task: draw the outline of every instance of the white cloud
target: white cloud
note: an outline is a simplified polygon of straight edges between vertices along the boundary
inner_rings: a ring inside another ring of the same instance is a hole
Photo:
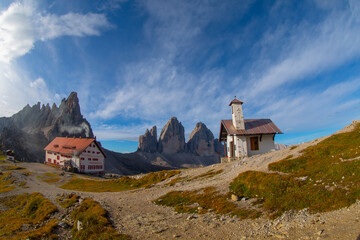
[[[42,87],[46,87],[46,84],[43,78],[37,78],[35,81],[31,82],[30,83],[30,87],[33,88]]]
[[[275,101],[262,108],[257,114],[261,116],[271,116],[274,122],[285,129],[292,129],[298,131],[305,131],[328,128],[346,123],[350,123],[349,118],[355,119],[360,116],[360,99],[349,99],[348,96],[360,91],[360,79],[353,79],[329,86],[329,87],[323,90],[318,90],[314,92],[307,91],[297,96],[295,95],[284,96],[279,101]]]
[[[25,72],[14,63],[10,63],[6,64],[0,64],[0,100],[2,104],[0,104],[0,116],[9,116],[13,114],[21,109],[27,104],[34,104],[39,101],[45,103],[52,102],[56,100],[47,86],[45,82],[42,78],[38,78],[34,80],[30,79],[27,72]]]
[[[176,63],[176,56],[186,53],[188,57],[197,45],[202,43],[198,41],[206,26],[216,18],[216,14],[224,14],[223,10],[203,5],[199,6],[181,2],[166,1],[165,3],[154,0],[142,3],[150,17],[144,27],[146,35],[156,48],[157,55],[153,55],[153,59],[140,59],[138,63],[128,65],[125,71],[120,74],[119,83],[95,112],[91,114],[92,118],[112,119],[118,116],[138,119],[149,122],[161,122],[160,128],[171,116],[177,116],[185,127],[186,132],[190,132],[197,121],[204,121],[217,137],[220,120],[231,116],[228,104],[234,94],[245,98],[246,118],[256,117],[263,118],[271,117],[283,129],[306,130],[324,126],[346,118],[339,116],[329,118],[327,114],[333,114],[337,111],[344,113],[349,112],[359,101],[346,99],[337,103],[336,98],[344,98],[358,89],[358,79],[338,85],[321,84],[327,90],[304,88],[293,94],[291,84],[307,80],[309,78],[336,68],[360,55],[360,32],[356,16],[349,15],[349,9],[331,12],[322,22],[315,24],[305,21],[296,26],[279,25],[275,33],[268,32],[253,46],[261,52],[257,61],[250,64],[250,81],[242,76],[227,76],[225,68],[213,69],[191,73]],[[133,132],[133,139],[145,132],[146,127],[139,124],[141,131]],[[118,134],[130,138],[121,130]],[[272,49],[276,49],[276,54],[271,53]],[[332,6],[321,6],[328,9]]]
[[[107,28],[111,26],[104,15],[91,13],[86,14],[70,13],[63,15],[57,15],[51,14],[38,10],[34,1],[25,1],[23,2],[14,2],[5,10],[0,13],[0,61],[8,63],[12,60],[29,52],[34,47],[34,43],[39,40],[44,41],[62,36],[76,36],[99,35],[103,28]]]
[[[206,124],[212,124],[216,121],[216,127],[219,126],[217,122],[225,112],[223,107],[228,105],[227,99],[223,99],[215,97],[221,88],[222,74],[215,71],[198,78],[191,74],[182,72],[182,71],[168,62],[162,60],[154,61],[148,62],[144,62],[132,65],[127,67],[125,75],[118,87],[106,97],[104,102],[99,107],[97,111],[91,114],[91,118],[95,118],[110,119],[119,116],[130,119],[134,118],[153,123],[160,122],[158,127],[162,127],[172,116],[176,116],[184,125],[187,132],[192,130],[195,126],[195,122],[202,121]],[[144,134],[145,128],[141,128],[141,134]]]
[[[289,84],[307,79],[328,71],[332,70],[353,59],[360,56],[360,31],[359,24],[360,16],[353,14],[349,14],[349,9],[339,12],[335,12],[331,14],[320,23],[316,25],[310,25],[307,23],[300,24],[290,31],[291,35],[287,38],[282,34],[265,37],[273,42],[278,42],[278,60],[270,64],[264,65],[263,57],[267,56],[260,56],[257,65],[262,66],[260,72],[254,77],[252,85],[244,91],[248,93],[249,98],[255,99],[259,96]],[[284,33],[284,29],[280,30]]]
[[[50,90],[42,76],[35,79],[29,78],[29,73],[23,70],[21,66],[16,62],[16,58],[20,57],[30,52],[34,48],[36,41],[44,41],[62,36],[76,36],[99,35],[102,29],[111,27],[104,15],[90,13],[86,14],[70,13],[63,15],[54,15],[38,9],[35,1],[29,1],[25,0],[12,3],[8,8],[0,12],[0,97],[0,116],[9,116],[20,110],[27,104],[34,104],[39,101],[45,103],[59,101],[59,95]]]

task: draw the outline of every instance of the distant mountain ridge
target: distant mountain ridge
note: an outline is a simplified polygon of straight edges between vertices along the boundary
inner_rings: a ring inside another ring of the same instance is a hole
[[[185,131],[183,126],[176,117],[172,117],[165,125],[162,129],[158,140],[157,136],[157,127],[153,126],[150,130],[148,128],[144,135],[139,136],[139,145],[136,153],[126,154],[122,156],[134,159],[134,156],[137,156],[153,166],[157,166],[161,170],[165,169],[184,168],[205,166],[221,162],[219,157],[223,155],[224,148],[222,144],[218,141],[204,123],[199,122],[191,133],[188,142],[185,142]]]
[[[218,152],[222,152],[223,148],[221,144],[214,138],[212,132],[202,123],[198,123],[190,136],[189,141],[185,144],[184,126],[173,116],[162,130],[158,141],[157,136],[157,130],[155,125],[151,130],[146,130],[145,134],[139,137],[139,147],[137,151],[133,153],[123,154],[104,149],[107,156],[105,163],[105,171],[126,175],[170,169],[204,166],[213,164],[219,162],[219,156]],[[38,103],[32,106],[26,105],[22,110],[10,117],[0,117],[0,146],[1,150],[11,149],[15,151],[15,159],[26,161],[44,162],[44,147],[56,137],[72,137],[95,138],[89,122],[82,115],[80,109],[79,100],[76,92],[72,92],[67,99],[63,98],[58,108],[54,102],[51,108],[49,104],[43,105],[42,106]]]
[[[139,137],[139,144],[138,151],[150,153],[161,153],[168,154],[183,153],[185,152],[194,154],[198,156],[211,156],[221,154],[223,154],[223,145],[217,140],[219,139],[214,139],[213,133],[209,130],[205,124],[201,122],[197,123],[196,126],[191,133],[188,142],[185,142],[185,138],[184,129],[183,125],[178,121],[176,117],[172,117],[166,124],[162,129],[160,136],[158,141],[157,138],[157,127],[153,126],[151,130],[146,130],[145,134]]]

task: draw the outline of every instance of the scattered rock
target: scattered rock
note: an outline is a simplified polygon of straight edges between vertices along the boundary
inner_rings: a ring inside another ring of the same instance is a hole
[[[21,227],[22,231],[29,231],[31,227],[31,225],[29,224],[22,224],[22,229]]]
[[[239,197],[237,195],[233,194],[231,196],[232,201],[238,201],[239,199]]]
[[[320,236],[324,233],[324,229],[323,229],[317,232],[318,237],[319,236]]]
[[[58,226],[62,227],[63,228],[67,228],[68,226],[68,224],[64,222],[60,221],[58,224]]]
[[[83,226],[82,228],[83,224],[82,221],[78,220],[77,223],[77,229],[78,231],[82,230]]]

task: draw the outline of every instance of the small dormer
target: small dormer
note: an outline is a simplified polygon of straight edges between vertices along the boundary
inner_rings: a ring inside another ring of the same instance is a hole
[[[239,100],[235,98],[235,99],[228,105],[231,106],[232,114],[232,122],[236,130],[244,130],[245,128],[244,119],[243,115],[242,106],[243,102]]]

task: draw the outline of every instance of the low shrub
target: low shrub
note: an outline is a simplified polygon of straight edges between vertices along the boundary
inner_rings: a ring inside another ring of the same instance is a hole
[[[151,187],[151,185],[155,184],[170,178],[180,173],[180,170],[170,170],[172,171],[167,171],[153,172],[149,173],[142,177],[138,179],[133,178],[128,176],[123,177],[119,179],[111,180],[100,180],[102,181],[95,180],[78,178],[74,178],[65,184],[60,187],[62,188],[72,190],[84,191],[89,192],[114,192],[135,189],[145,187]]]
[[[194,191],[174,191],[170,192],[154,201],[156,205],[161,205],[171,207],[176,211],[180,213],[197,213],[202,214],[207,212],[212,211],[217,214],[224,214],[235,215],[241,218],[255,218],[260,216],[260,212],[253,210],[245,209],[240,207],[236,204],[229,201],[227,196],[222,194],[218,193],[214,187],[209,187]]]
[[[295,158],[291,155],[280,161],[269,164],[269,170],[276,171],[279,173],[267,173],[254,171],[250,171],[239,174],[230,185],[230,191],[237,195],[263,199],[263,207],[272,212],[274,217],[279,215],[286,210],[308,208],[314,212],[320,212],[333,210],[348,206],[354,203],[358,199],[360,199],[360,125],[358,124],[353,131],[345,133],[334,135],[322,141],[317,144],[302,150],[302,155]]]
[[[90,240],[125,239],[129,239],[131,238],[127,235],[117,233],[109,221],[106,217],[107,213],[105,209],[98,203],[91,199],[85,199],[78,209],[74,210],[71,216],[74,220],[75,223],[72,231],[74,239],[85,240]],[[78,231],[77,224],[78,220],[82,223],[82,227]]]
[[[49,221],[46,225],[42,223],[49,218],[52,213],[56,211],[56,206],[47,199],[43,197],[41,193],[34,193],[30,194],[25,194],[3,198],[0,201],[9,209],[0,213],[0,238],[24,239],[24,235],[29,238],[43,238],[52,239],[57,237],[53,235],[53,231],[57,222],[54,220]],[[32,230],[22,231],[22,226],[25,224],[29,225]],[[35,225],[40,227],[35,230]]]

